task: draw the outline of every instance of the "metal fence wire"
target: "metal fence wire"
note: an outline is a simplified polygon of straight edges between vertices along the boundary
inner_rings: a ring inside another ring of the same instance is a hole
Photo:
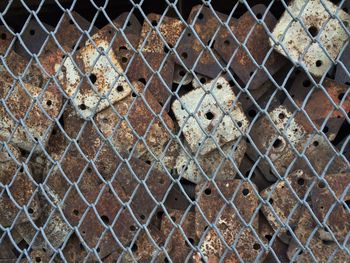
[[[0,262],[350,262],[350,173],[349,168],[350,132],[350,48],[348,44],[350,32],[350,1],[309,0],[273,1],[107,1],[23,1],[10,1],[1,2],[0,63]]]

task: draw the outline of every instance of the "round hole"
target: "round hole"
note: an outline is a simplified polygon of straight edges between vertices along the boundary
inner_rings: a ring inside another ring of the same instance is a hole
[[[242,122],[240,121],[237,122],[238,127],[242,127]]]
[[[249,110],[248,115],[251,117],[255,117],[257,113],[256,112],[254,109],[250,109],[252,110]]]
[[[186,72],[185,74],[185,71],[181,70],[180,72],[179,70],[179,74],[181,77],[185,76]]]
[[[341,93],[338,95],[338,99],[341,101],[343,98],[345,94],[346,93]]]
[[[132,92],[132,97],[136,97],[137,96],[135,92]]]
[[[273,200],[271,197],[269,200],[270,205],[271,204],[272,205],[274,201]]]
[[[204,193],[207,195],[210,195],[211,194],[211,190],[212,189],[209,188],[205,189]]]
[[[323,132],[326,133],[329,131],[328,125],[327,127],[326,125],[323,129]]]
[[[169,51],[169,50],[165,44],[163,47],[163,49],[164,53],[168,53]]]
[[[97,78],[95,74],[90,74],[89,78],[92,83],[94,84],[96,82]]]
[[[1,39],[5,40],[7,37],[6,33],[2,33],[1,35]]]
[[[261,246],[259,245],[261,244],[255,243],[253,246],[254,250],[259,250]]]
[[[211,120],[214,118],[214,114],[211,112],[207,112],[205,115],[206,119]]]
[[[109,224],[109,218],[107,216],[103,215],[102,214],[101,219],[105,224]]]
[[[136,252],[138,250],[138,246],[135,244],[134,244],[131,249],[133,251],[131,252]]]
[[[35,30],[33,29],[31,29],[29,33],[31,34],[29,35],[33,35],[31,36],[35,35]]]
[[[126,57],[122,57],[121,61],[122,59],[122,63],[127,63],[128,59]]]
[[[35,211],[31,208],[29,208],[28,211],[29,214],[33,214],[34,212]]]
[[[255,73],[253,71],[248,74],[251,76]]]
[[[143,215],[140,215],[140,218],[143,220],[146,218],[145,215],[141,214]]]
[[[245,197],[246,196],[249,194],[249,190],[247,189],[243,189],[242,193]]]
[[[348,200],[343,201],[345,202],[344,209],[350,209],[350,199]]]
[[[201,76],[200,81],[203,85],[204,84],[206,83],[206,78],[202,77]]]
[[[73,20],[70,19],[69,22],[69,24],[73,25],[74,24]]]
[[[119,47],[120,52],[122,50],[127,50],[127,47],[126,46],[123,46]]]
[[[259,19],[262,19],[262,15],[263,14],[259,13],[257,15],[256,13],[256,17]]]
[[[88,167],[86,171],[88,172],[86,173],[92,173],[92,168],[90,167]]]
[[[156,24],[158,24],[156,20],[152,20],[151,24],[152,22],[152,26],[154,26],[154,27],[158,25]]]
[[[305,182],[303,178],[299,178],[297,181],[298,184],[302,186],[302,184],[303,186]]]
[[[80,104],[79,107],[80,110],[86,110],[87,108],[85,104]]]
[[[322,189],[326,187],[326,184],[322,181],[318,183],[318,187]]]
[[[279,119],[284,119],[285,118],[285,114],[284,113],[280,113],[279,115]]]
[[[303,86],[306,87],[310,87],[311,85],[311,81],[308,79],[307,79],[303,81]]]
[[[198,20],[199,18],[200,20],[204,18],[203,12],[202,14],[201,12],[198,16]]]
[[[41,258],[40,257],[36,257],[35,260],[37,262],[41,262]]]
[[[269,242],[272,238],[272,236],[267,234],[266,236],[265,234],[265,237]]]
[[[131,231],[135,231],[136,229],[137,228],[133,225],[132,225],[129,227]]]
[[[130,27],[132,25],[130,21],[127,22],[127,27]]]
[[[109,121],[109,119],[105,117],[102,119],[103,123],[107,124]]]
[[[319,142],[318,141],[314,141],[313,144],[316,148],[319,144]]]
[[[118,87],[117,85],[117,91],[119,92],[123,92],[124,90],[123,86],[119,85]]]
[[[96,251],[99,253],[100,251],[100,247],[97,247]]]
[[[158,182],[160,183],[158,184],[164,184],[165,183],[164,179],[160,178]]]
[[[316,37],[318,35],[318,31],[317,27],[313,26],[312,26],[308,28],[308,30],[312,37]]]
[[[194,242],[194,239],[190,238],[188,238],[189,243],[186,241],[185,242],[186,246],[188,247],[192,246],[189,244],[190,242],[193,246]]]
[[[218,84],[217,87],[218,89],[222,89],[222,85],[220,84]]]
[[[273,144],[274,149],[275,148],[278,148],[282,146],[282,140],[280,139],[276,139]]]
[[[191,32],[188,32],[187,35],[189,37],[191,37],[192,33],[191,35]]]
[[[188,54],[185,52],[183,52],[182,55],[183,58],[186,59],[188,58]]]
[[[146,81],[145,78],[139,78],[138,81],[144,84],[145,85],[146,85]]]
[[[52,101],[50,100],[49,99],[46,103],[46,105],[50,107],[51,105],[52,107]]]
[[[225,45],[228,46],[230,45],[230,42],[227,38],[224,42]]]
[[[322,65],[322,61],[321,60],[317,60],[316,63],[316,67],[321,67]]]
[[[79,211],[76,209],[74,209],[73,212],[74,215],[77,216],[79,215]]]
[[[85,235],[86,233],[86,231],[82,231],[82,234]]]

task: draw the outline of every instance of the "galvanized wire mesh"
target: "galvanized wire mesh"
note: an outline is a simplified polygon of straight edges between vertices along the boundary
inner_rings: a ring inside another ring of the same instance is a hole
[[[42,1],[33,5],[22,0],[4,3],[1,11],[0,122],[0,260],[6,262],[292,262],[350,262],[349,238],[350,218],[349,130],[350,118],[348,41],[350,18],[347,1],[305,0],[283,1],[233,1],[224,4],[211,1],[193,3],[177,0],[156,3],[125,1],[130,11],[121,13],[112,1]],[[77,11],[77,7],[85,6],[86,13]]]

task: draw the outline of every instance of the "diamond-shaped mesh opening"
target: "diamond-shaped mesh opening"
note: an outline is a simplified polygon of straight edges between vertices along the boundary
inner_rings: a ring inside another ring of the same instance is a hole
[[[350,47],[350,0],[210,1],[131,1],[28,0],[24,1],[1,1],[0,9],[0,262],[350,262],[350,136]]]

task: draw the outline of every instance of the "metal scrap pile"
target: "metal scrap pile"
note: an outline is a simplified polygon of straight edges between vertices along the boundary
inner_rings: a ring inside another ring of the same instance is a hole
[[[103,28],[97,29],[75,12],[65,13],[58,28],[45,27],[54,34],[48,36],[34,20],[29,23],[19,42],[3,25],[1,29],[0,102],[0,261],[13,262],[17,260],[41,262],[121,261],[194,262],[278,262],[349,261],[350,204],[349,139],[350,86],[349,33],[350,15],[327,0],[294,0],[289,3],[288,9],[277,16],[264,4],[254,5],[238,17],[220,13],[205,5],[194,6],[187,20],[151,13],[142,21],[132,14],[124,13]]]

